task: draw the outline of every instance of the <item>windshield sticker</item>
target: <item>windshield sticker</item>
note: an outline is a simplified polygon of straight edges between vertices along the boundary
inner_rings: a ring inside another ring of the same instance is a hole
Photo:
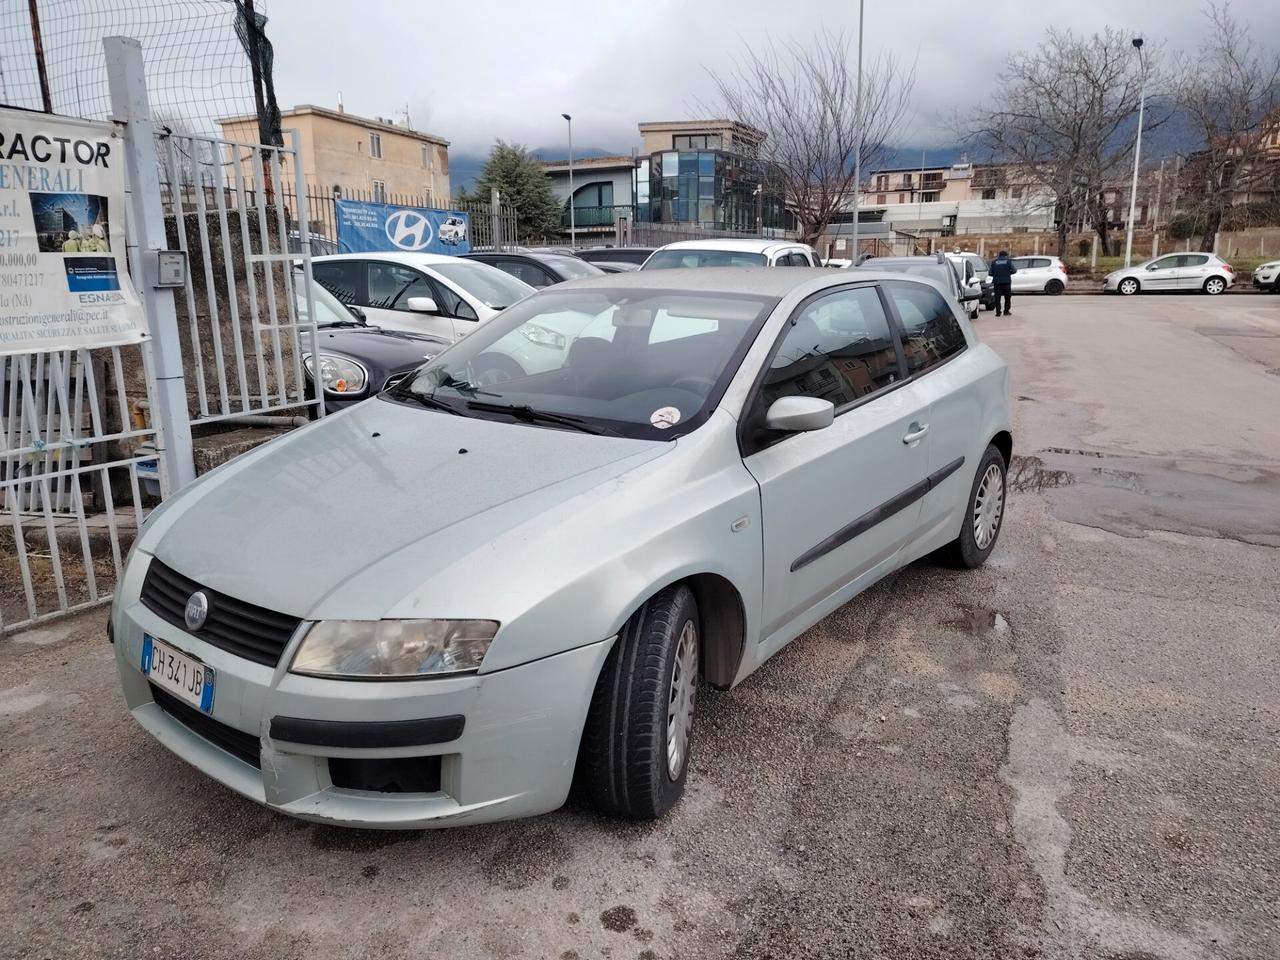
[[[672,406],[668,406],[657,409],[650,415],[650,422],[656,429],[667,429],[679,422],[681,415],[680,410]]]

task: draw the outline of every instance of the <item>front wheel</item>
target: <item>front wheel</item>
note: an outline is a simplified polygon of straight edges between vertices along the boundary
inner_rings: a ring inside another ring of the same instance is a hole
[[[991,443],[986,449],[977,469],[968,498],[959,536],[946,548],[947,559],[954,565],[972,569],[982,565],[993,550],[1002,526],[1007,489],[1006,464],[1002,452]]]
[[[576,778],[580,795],[603,813],[639,820],[659,818],[679,800],[684,789],[695,711],[700,658],[699,616],[693,593],[687,586],[677,585],[664,589],[643,605],[627,622],[606,659],[592,697],[578,759]]]
[[[1124,278],[1118,285],[1118,291],[1121,295],[1128,296],[1136,294],[1139,289],[1139,284],[1137,280],[1133,278]]]
[[[1218,295],[1224,292],[1226,288],[1226,281],[1220,277],[1211,277],[1205,281],[1203,288],[1204,293],[1211,295]]]

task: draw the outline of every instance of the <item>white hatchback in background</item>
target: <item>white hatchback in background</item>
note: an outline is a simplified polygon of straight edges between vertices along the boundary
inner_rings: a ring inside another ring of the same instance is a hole
[[[1113,272],[1104,279],[1104,291],[1132,295],[1140,292],[1181,291],[1199,291],[1212,295],[1223,293],[1235,283],[1234,269],[1218,256],[1208,253],[1183,253],[1167,255]]]
[[[758,239],[721,239],[712,240],[680,241],[663,246],[652,253],[642,266],[641,270],[730,266],[737,267],[769,266],[816,267],[820,264],[812,249],[805,245],[792,242]]]
[[[385,329],[443,338],[450,341],[462,338],[507,307],[535,291],[533,287],[488,264],[440,254],[380,252],[319,257],[312,260],[312,277],[346,304],[361,307],[369,323]]]
[[[1013,292],[1041,292],[1051,295],[1057,295],[1065,291],[1068,281],[1068,277],[1065,265],[1058,257],[1040,256],[1012,258],[1017,271],[1012,278],[1011,288]]]

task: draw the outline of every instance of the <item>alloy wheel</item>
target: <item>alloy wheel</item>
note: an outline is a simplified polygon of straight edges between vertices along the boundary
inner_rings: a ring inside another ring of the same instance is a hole
[[[979,550],[986,550],[994,540],[998,531],[1002,515],[1004,496],[1003,471],[998,464],[992,463],[987,469],[980,483],[974,499],[972,520],[974,541]]]
[[[669,778],[674,781],[679,778],[687,758],[695,708],[698,662],[698,636],[693,620],[687,620],[682,628],[677,644],[669,694],[667,733],[667,770]]]

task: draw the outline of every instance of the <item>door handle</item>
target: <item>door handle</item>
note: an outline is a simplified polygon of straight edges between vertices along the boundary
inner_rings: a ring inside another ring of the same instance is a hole
[[[909,444],[918,440],[927,434],[929,428],[928,424],[920,425],[914,422],[909,429],[908,433],[904,435],[903,440],[904,444]]]

